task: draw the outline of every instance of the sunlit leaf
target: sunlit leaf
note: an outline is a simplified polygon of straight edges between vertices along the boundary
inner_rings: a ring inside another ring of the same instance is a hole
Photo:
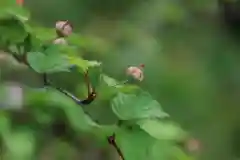
[[[157,139],[162,140],[180,140],[185,137],[185,134],[181,128],[175,124],[171,122],[159,121],[161,120],[153,119],[141,119],[143,120],[139,120],[137,123],[140,127],[152,136]]]
[[[156,100],[152,99],[152,98],[148,93],[144,92],[141,92],[137,94],[128,94],[118,93],[118,94],[112,101],[112,106],[111,104],[114,113],[122,120],[129,120],[147,118],[163,118],[168,116],[168,114],[163,111],[162,110],[160,105]]]
[[[118,129],[116,133],[116,142],[118,146],[123,153],[125,159],[128,160],[145,160],[149,159],[154,160],[165,159],[169,159],[172,154],[172,145],[170,142],[166,141],[159,141],[153,138],[144,132],[140,130],[134,130],[130,131],[122,129]]]
[[[154,142],[154,139],[143,132],[138,130],[139,131],[134,131],[118,130],[118,132],[116,134],[116,142],[123,154],[125,159],[128,160],[144,160],[149,159],[148,153],[151,146]]]
[[[46,73],[63,72],[69,72],[69,68],[72,66],[69,62],[66,56],[61,55],[57,53],[45,54],[41,52],[29,52],[27,55],[27,59],[30,65],[36,72],[41,73]]]
[[[84,72],[86,72],[89,68],[94,67],[98,67],[102,64],[99,62],[95,61],[91,61],[85,60],[80,57],[78,57],[68,56],[68,58],[71,64],[75,65],[79,70],[79,71]]]
[[[51,29],[35,26],[33,28],[33,33],[36,37],[38,39],[45,42],[47,41],[52,42],[57,36],[55,29]]]

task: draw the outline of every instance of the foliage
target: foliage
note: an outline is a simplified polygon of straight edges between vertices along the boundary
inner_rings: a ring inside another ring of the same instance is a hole
[[[68,38],[68,44],[52,44],[52,41],[57,37],[57,33],[53,30],[47,28],[31,26],[29,20],[29,13],[24,9],[6,0],[2,0],[1,4],[0,25],[0,39],[2,50],[6,51],[17,59],[19,62],[24,63],[37,73],[41,74],[46,73],[71,72],[71,67],[75,66],[79,75],[84,76],[81,74],[87,70],[91,71],[95,70],[94,75],[90,78],[94,82],[94,86],[101,88],[98,92],[107,91],[110,93],[105,98],[110,102],[113,113],[118,117],[119,123],[108,125],[103,125],[96,122],[83,110],[83,108],[75,103],[70,99],[51,87],[46,87],[42,89],[34,89],[27,87],[24,88],[25,94],[25,110],[33,117],[23,124],[15,125],[16,122],[12,120],[13,111],[1,111],[0,118],[0,132],[4,145],[7,149],[5,156],[10,159],[26,160],[33,159],[36,151],[36,143],[39,143],[38,134],[42,133],[41,126],[47,126],[59,117],[59,112],[63,112],[70,128],[77,134],[84,132],[95,137],[99,140],[107,144],[107,138],[115,133],[116,139],[116,143],[122,152],[125,160],[144,160],[149,159],[154,160],[171,158],[175,156],[172,151],[176,149],[175,142],[185,138],[185,134],[179,126],[166,119],[169,115],[162,110],[161,106],[150,94],[133,84],[124,85],[124,84],[117,85],[117,81],[103,73],[101,67],[101,63],[96,61],[91,61],[83,59],[80,55],[82,37],[76,34],[73,35],[74,38]],[[27,127],[36,126],[31,130]]]

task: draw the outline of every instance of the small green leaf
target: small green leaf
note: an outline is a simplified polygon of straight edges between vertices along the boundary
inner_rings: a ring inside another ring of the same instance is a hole
[[[101,78],[103,82],[104,81],[107,85],[113,87],[117,87],[120,83],[121,85],[121,83],[111,77],[110,77],[105,74],[101,74]]]
[[[85,60],[78,56],[68,56],[68,58],[71,64],[77,66],[77,67],[79,70],[80,71],[84,73],[85,72],[90,68],[93,68],[98,67],[102,64],[99,62],[95,61],[91,61]]]
[[[30,65],[36,72],[41,73],[46,73],[63,72],[69,72],[69,68],[72,66],[69,62],[66,56],[59,54],[54,52],[49,54],[45,54],[40,52],[29,52],[27,55],[27,59]]]
[[[137,123],[139,126],[153,137],[160,140],[181,140],[186,136],[185,133],[180,127],[175,124],[171,122],[166,122],[155,119],[144,119],[137,121]]]
[[[137,94],[128,94],[118,93],[118,95],[112,100],[112,104],[111,104],[113,112],[122,120],[130,120],[146,118],[163,118],[168,116],[168,114],[163,111],[162,110],[160,105],[156,100],[152,99],[152,98],[148,93],[144,92],[141,92]]]
[[[106,83],[109,87],[116,88],[114,89],[123,93],[135,93],[135,92],[140,90],[140,89],[137,85],[133,85],[125,84],[129,81],[126,80],[122,82],[119,82],[113,78],[110,77],[104,74],[101,75],[101,80]]]

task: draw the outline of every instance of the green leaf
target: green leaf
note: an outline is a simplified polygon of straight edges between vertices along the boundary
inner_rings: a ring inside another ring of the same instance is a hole
[[[159,121],[161,120],[153,119],[143,119],[138,121],[137,120],[137,124],[150,135],[155,138],[161,140],[182,140],[186,136],[184,131],[178,126],[175,124],[171,122]]]
[[[48,42],[46,41],[52,42],[57,36],[55,29],[51,29],[35,26],[33,26],[32,34],[36,36],[36,38],[44,42]]]
[[[78,46],[82,46],[82,44],[86,43],[85,40],[86,39],[83,39],[80,35],[76,34],[72,33],[74,34],[71,34],[68,38],[67,36],[67,40],[70,44]]]
[[[145,133],[141,131],[128,131],[123,129],[116,131],[116,137],[115,135],[116,142],[118,146],[122,152],[126,160],[145,160],[149,159],[148,153],[150,148],[154,141],[154,139],[149,136]]]
[[[79,71],[84,73],[85,72],[90,68],[98,67],[102,64],[99,62],[95,61],[91,61],[85,60],[80,57],[74,56],[68,56],[68,58],[71,64],[76,65],[79,70]]]
[[[41,73],[46,73],[63,72],[69,72],[69,68],[72,66],[69,62],[66,56],[62,55],[58,53],[52,52],[54,53],[45,54],[41,52],[29,52],[27,55],[27,59],[31,68],[33,68],[36,72]]]
[[[0,135],[3,137],[7,136],[10,132],[11,126],[10,117],[8,117],[6,113],[3,111],[1,111],[0,114]]]
[[[56,45],[60,51],[62,53],[69,56],[70,57],[78,57],[79,55],[79,51],[77,47],[68,45],[63,45],[59,44],[61,45]]]
[[[90,118],[90,117],[86,115],[81,106],[77,104],[71,99],[67,97],[59,92],[57,90],[48,88],[49,89],[45,89],[39,90],[40,89],[35,90],[31,89],[27,90],[27,94],[25,97],[25,104],[28,106],[32,106],[40,108],[46,107],[45,109],[49,108],[50,106],[63,111],[65,114],[70,126],[77,132],[83,131],[86,132],[90,132],[93,126],[94,127],[98,125]]]
[[[174,144],[168,141],[160,141],[153,138],[144,132],[140,130],[130,130],[132,131],[122,129],[118,129],[115,136],[116,142],[118,146],[122,152],[126,160],[148,160],[146,159],[152,160],[167,159],[171,159],[171,156],[175,154],[172,152]]]
[[[8,136],[4,138],[4,142],[7,148],[7,154],[6,152],[7,159],[16,160],[29,160],[33,159],[33,155],[35,148],[35,138],[32,132],[30,131],[17,131],[8,135]]]
[[[27,36],[29,34],[26,31],[24,26],[21,21],[20,21],[16,19],[12,18],[13,19],[1,19],[0,22],[0,37],[1,41],[5,42],[16,43],[22,42]]]
[[[146,118],[164,118],[168,116],[168,114],[163,111],[162,110],[160,104],[155,100],[146,92],[141,92],[137,94],[128,94],[118,93],[118,95],[112,100],[112,104],[111,104],[113,112],[122,120],[130,120]]]
[[[88,71],[88,76],[91,84],[94,89],[95,87],[96,89],[97,85],[98,87],[101,81],[101,76],[100,78],[102,71],[103,70],[99,67],[91,67],[93,68],[89,68]]]
[[[113,78],[111,77],[110,77],[105,74],[101,74],[101,78],[103,82],[104,81],[108,86],[114,87],[118,87],[119,84],[122,84]]]
[[[6,8],[0,11],[0,18],[7,17],[13,17],[22,22],[24,22],[28,20],[29,20],[30,14],[29,12],[22,7],[18,6],[14,6],[12,7]]]

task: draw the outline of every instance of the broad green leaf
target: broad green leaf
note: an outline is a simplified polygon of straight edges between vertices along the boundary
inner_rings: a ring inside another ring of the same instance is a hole
[[[0,17],[4,17],[8,15],[12,15],[11,16],[16,18],[17,19],[22,22],[24,22],[28,20],[29,20],[30,14],[29,12],[22,7],[16,6],[15,7],[11,7],[7,8],[4,10],[3,9],[1,13],[0,11]]]
[[[170,122],[161,121],[157,119],[143,119],[138,121],[137,120],[137,124],[150,135],[155,138],[161,140],[181,140],[186,136],[182,129],[174,123]]]
[[[115,136],[116,142],[118,146],[122,152],[126,160],[145,160],[149,159],[149,155],[146,153],[148,153],[151,146],[154,142],[154,139],[145,133],[141,131],[128,131],[123,129],[117,131]]]
[[[0,39],[4,42],[9,42],[13,44],[16,43],[23,42],[23,40],[27,37],[28,33],[26,31],[24,26],[21,21],[20,21],[16,19],[0,19]]]
[[[146,92],[139,92],[141,93],[133,94],[128,94],[118,93],[118,95],[112,100],[112,104],[111,104],[113,112],[122,120],[130,120],[146,118],[163,118],[168,116],[168,114],[163,111],[162,110],[160,104],[155,100]]]
[[[63,72],[69,72],[69,68],[72,66],[69,62],[66,56],[60,54],[55,52],[46,54],[39,52],[29,52],[27,55],[27,59],[29,63],[29,64],[36,72],[41,73],[46,73]]]
[[[35,138],[33,134],[30,130],[26,131],[16,131],[10,134],[4,138],[4,142],[6,146],[7,150],[7,151],[6,155],[7,159],[16,160],[29,160],[33,159],[33,156],[35,148]]]
[[[128,160],[148,160],[146,159],[153,160],[170,159],[171,155],[175,154],[172,152],[173,144],[170,143],[172,142],[164,141],[160,141],[156,139],[155,139],[144,132],[140,130],[131,130],[118,129],[115,136],[116,142],[118,146],[123,153],[125,159]]]
[[[99,85],[96,90],[101,94],[98,94],[98,95],[97,99],[101,101],[108,101],[115,97],[118,92],[116,89],[116,88],[108,86],[107,84],[101,81]]]
[[[44,42],[48,42],[46,41],[52,42],[57,36],[55,29],[51,29],[35,26],[33,28],[32,34],[36,36],[36,38]]]

